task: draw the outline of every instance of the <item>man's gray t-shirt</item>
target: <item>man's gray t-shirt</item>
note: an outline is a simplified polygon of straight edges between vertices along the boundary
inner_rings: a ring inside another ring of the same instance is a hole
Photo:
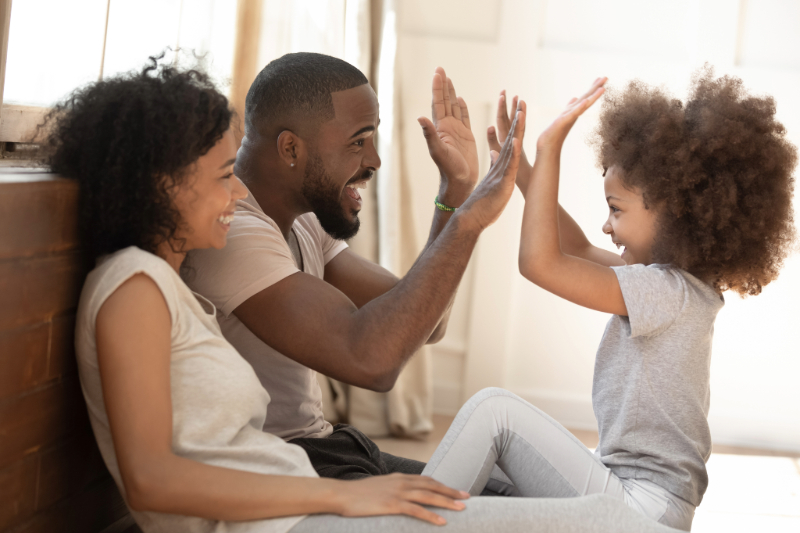
[[[696,506],[700,504],[708,483],[705,465],[711,451],[711,440],[707,420],[710,392],[709,381],[712,340],[716,315],[724,304],[724,299],[709,285],[686,272],[666,265],[634,265],[615,268],[629,316],[614,315],[608,323],[596,357],[593,386],[593,407],[599,425],[600,441],[596,452],[618,477],[650,480]]]

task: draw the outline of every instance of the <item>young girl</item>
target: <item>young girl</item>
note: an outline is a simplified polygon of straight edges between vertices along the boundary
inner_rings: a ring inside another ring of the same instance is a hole
[[[539,136],[534,166],[522,159],[516,181],[526,199],[519,259],[520,273],[539,286],[579,305],[612,314],[596,356],[592,403],[599,424],[600,442],[594,456],[554,420],[505,391],[485,391],[482,402],[471,401],[463,408],[474,412],[458,416],[483,428],[492,419],[497,427],[490,432],[492,460],[480,475],[483,484],[495,461],[522,496],[570,496],[601,492],[614,496],[663,524],[688,530],[708,483],[705,465],[712,449],[707,419],[709,404],[709,370],[714,321],[724,302],[722,293],[729,289],[743,296],[756,295],[775,278],[793,240],[792,197],[796,148],[786,140],[784,127],[775,120],[775,100],[750,96],[736,77],[715,78],[709,68],[695,76],[690,96],[685,103],[636,81],[605,100],[595,138],[610,215],[601,228],[622,251],[621,257],[591,245],[577,224],[557,203],[561,147],[575,120],[603,94],[606,78],[599,78],[581,99],[572,99],[564,112]],[[452,428],[424,473],[462,490],[468,481],[446,466],[445,443],[451,457],[468,443],[469,423],[463,428]],[[510,126],[503,94],[498,111],[498,134],[490,127],[489,144],[496,150]],[[495,469],[492,478],[503,478]]]

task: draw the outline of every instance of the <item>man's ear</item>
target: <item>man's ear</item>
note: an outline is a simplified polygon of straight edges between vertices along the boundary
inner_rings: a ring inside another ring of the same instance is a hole
[[[293,132],[289,130],[284,130],[278,135],[277,142],[277,149],[280,160],[290,169],[301,169],[304,165],[307,151],[305,142]]]

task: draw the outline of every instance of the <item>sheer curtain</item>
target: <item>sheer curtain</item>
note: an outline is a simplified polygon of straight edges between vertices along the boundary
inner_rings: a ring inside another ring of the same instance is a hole
[[[401,277],[414,262],[418,248],[415,237],[413,218],[408,210],[409,182],[402,169],[401,128],[396,60],[397,34],[395,0],[239,0],[239,32],[231,95],[234,106],[243,108],[244,95],[258,71],[270,61],[286,53],[302,51],[323,53],[341,58],[356,66],[367,75],[379,98],[381,123],[377,138],[382,166],[366,193],[359,234],[349,243],[354,252],[380,264]],[[424,348],[407,363],[392,392],[383,394],[345,385],[320,375],[326,418],[332,422],[343,421],[349,422],[371,436],[421,436],[432,430],[432,399],[431,354]],[[254,25],[253,16],[261,21]]]

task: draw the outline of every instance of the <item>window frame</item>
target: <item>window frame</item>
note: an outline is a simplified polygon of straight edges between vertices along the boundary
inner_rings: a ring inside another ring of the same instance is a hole
[[[45,107],[9,104],[4,103],[4,91],[12,6],[12,0],[0,0],[0,145],[7,143],[31,143],[37,131],[37,126],[41,124],[46,114],[50,111],[50,107]],[[102,52],[98,76],[98,80],[102,79],[108,27],[109,12],[111,0],[106,0],[106,16]]]

